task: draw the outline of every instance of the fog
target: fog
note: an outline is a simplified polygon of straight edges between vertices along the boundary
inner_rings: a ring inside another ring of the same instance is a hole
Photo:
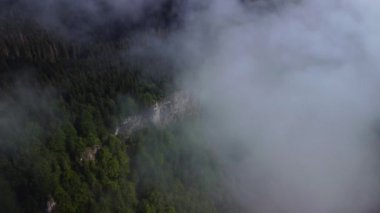
[[[5,91],[0,90],[0,142],[1,150],[16,156],[22,151],[19,150],[28,150],[28,147],[32,146],[38,143],[40,139],[47,136],[48,132],[41,128],[42,125],[49,126],[55,126],[57,121],[61,114],[51,106],[55,106],[53,100],[54,100],[55,90],[49,87],[43,88],[36,88],[32,81],[27,79],[31,77],[28,75],[19,73],[12,88]],[[32,72],[29,70],[19,72]]]
[[[239,0],[183,0],[182,25],[174,31],[167,32],[164,38],[152,38],[144,36],[143,41],[155,47],[146,52],[173,64],[174,68],[181,71],[178,80],[181,89],[190,90],[200,104],[202,124],[206,136],[221,165],[226,177],[224,183],[234,197],[238,200],[241,212],[274,213],[357,213],[378,212],[380,208],[380,172],[378,143],[379,137],[380,63],[378,59],[380,52],[380,2],[372,0],[266,0],[259,1]],[[86,28],[126,16],[128,20],[138,20],[149,10],[159,7],[162,1],[144,0],[82,1],[62,0],[58,1],[17,1],[15,8],[27,10],[31,17],[46,26],[56,28],[75,37],[78,31],[67,28],[67,20],[63,21],[60,12],[64,11],[68,14],[78,14],[84,17],[65,17],[74,22],[80,19],[79,34],[86,32]],[[12,118],[8,118],[4,112],[13,107],[13,102],[0,103],[0,110],[4,116],[0,121],[0,127],[6,128]],[[145,54],[143,49],[137,54]]]
[[[336,0],[274,1],[268,5],[261,3],[220,0],[192,4],[187,12],[183,31],[173,33],[170,44],[179,44],[182,55],[177,52],[176,57],[184,57],[186,73],[181,79],[184,88],[192,90],[201,103],[205,131],[227,174],[226,184],[238,200],[243,212],[257,212],[270,213],[287,212],[291,213],[374,212],[379,209],[379,175],[376,124],[379,113],[379,63],[377,59],[380,52],[380,29],[378,25],[380,3],[374,1]]]
[[[158,16],[162,9],[166,9],[170,11],[170,6],[171,0],[83,0],[79,1],[73,0],[4,0],[0,2],[0,21],[3,16],[8,20],[13,19],[14,21],[27,20],[29,24],[33,22],[66,38],[76,41],[88,41],[93,39],[93,37],[100,37],[105,36],[110,37],[124,33],[134,27],[141,25],[146,25],[151,27],[162,22]]]

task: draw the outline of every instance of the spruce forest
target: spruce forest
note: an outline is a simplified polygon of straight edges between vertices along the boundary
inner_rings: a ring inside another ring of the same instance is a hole
[[[174,91],[173,71],[166,67],[146,68],[145,63],[152,63],[147,59],[138,60],[127,55],[133,33],[143,30],[164,31],[169,26],[167,6],[135,23],[122,22],[114,26],[94,26],[80,38],[70,38],[42,25],[36,21],[20,15],[18,10],[3,11],[0,26],[0,212],[129,212],[165,213],[184,212],[216,212],[226,205],[223,189],[220,183],[222,176],[209,150],[205,148],[203,139],[195,137],[198,130],[196,117],[185,118],[164,128],[147,127],[136,132],[127,139],[114,135],[115,129],[126,118],[143,111]],[[75,26],[69,25],[70,33],[75,33]],[[84,27],[82,22],[78,27]]]
[[[380,26],[380,1],[367,0],[0,0],[0,213],[94,213],[345,213],[380,213]]]

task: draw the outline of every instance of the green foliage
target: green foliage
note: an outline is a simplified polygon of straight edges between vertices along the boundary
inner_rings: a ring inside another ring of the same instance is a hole
[[[2,191],[0,198],[0,209],[4,212],[45,212],[48,199],[53,198],[56,203],[56,212],[153,212],[157,213],[194,212],[215,212],[220,201],[210,192],[221,193],[217,186],[220,176],[208,152],[197,138],[183,132],[184,127],[174,126],[164,130],[147,129],[136,134],[126,142],[113,135],[114,129],[123,118],[138,112],[163,97],[166,89],[172,83],[168,80],[160,77],[150,78],[138,66],[127,63],[115,54],[125,47],[116,42],[96,44],[70,44],[37,27],[15,27],[2,23],[0,27],[0,92],[0,103],[10,99],[14,100],[18,110],[6,108],[6,112],[13,111],[5,126],[0,122],[1,145],[0,150],[0,187]],[[25,73],[23,67],[28,67],[28,78],[21,83],[36,91],[33,102],[27,103],[16,101],[21,98],[15,92],[19,83],[17,78]],[[43,105],[39,94],[48,88],[54,88],[47,104]],[[200,132],[191,132],[194,136]]]
[[[138,197],[143,200],[139,205],[138,212],[217,212],[219,203],[224,202],[223,198],[219,198],[214,194],[220,194],[224,193],[222,187],[218,187],[221,183],[221,175],[217,170],[209,152],[205,147],[208,141],[202,141],[200,137],[193,137],[193,135],[201,136],[201,132],[196,126],[196,120],[186,124],[176,124],[164,130],[145,130],[133,136],[130,142],[134,145],[135,153],[132,165],[137,177],[137,189]]]

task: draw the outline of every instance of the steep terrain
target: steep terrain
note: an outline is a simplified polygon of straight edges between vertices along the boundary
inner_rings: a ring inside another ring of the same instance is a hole
[[[120,126],[117,127],[115,131],[115,135],[127,139],[135,132],[142,129],[152,127],[163,128],[171,124],[188,115],[196,113],[197,107],[195,102],[190,95],[182,91],[178,91],[173,94],[159,102],[157,102],[146,111],[140,114],[130,116],[125,119]]]
[[[227,209],[228,195],[221,186],[222,174],[206,146],[207,142],[196,136],[201,134],[196,117],[191,116],[196,106],[189,96],[183,92],[174,92],[171,72],[159,73],[146,69],[142,59],[138,63],[120,53],[128,51],[128,39],[100,41],[85,43],[73,43],[35,24],[11,22],[1,22],[0,52],[0,187],[3,191],[0,195],[0,209],[4,212],[193,212],[214,212]]]

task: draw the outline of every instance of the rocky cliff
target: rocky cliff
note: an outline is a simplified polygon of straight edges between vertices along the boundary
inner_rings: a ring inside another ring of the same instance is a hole
[[[164,127],[173,122],[187,115],[195,113],[197,110],[197,104],[191,97],[188,93],[182,91],[176,92],[167,98],[160,102],[157,102],[145,112],[138,115],[131,116],[126,118],[119,127],[115,130],[115,134],[125,139],[129,139],[130,135],[138,130],[152,126],[160,128]]]

